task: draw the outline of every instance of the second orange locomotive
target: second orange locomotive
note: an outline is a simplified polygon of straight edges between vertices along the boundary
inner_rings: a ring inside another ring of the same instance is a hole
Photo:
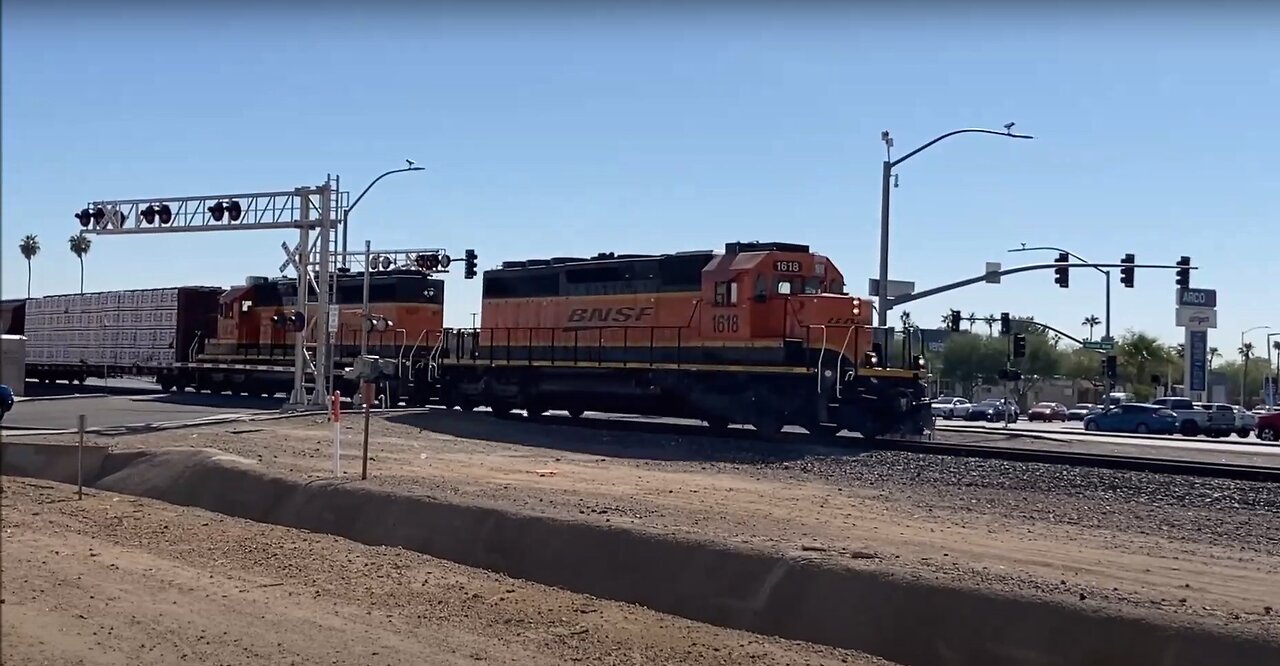
[[[717,428],[743,422],[770,436],[790,424],[825,433],[845,429],[869,435],[920,435],[932,427],[923,359],[905,352],[906,368],[887,368],[885,350],[872,328],[869,302],[846,294],[844,277],[830,259],[796,243],[728,243],[723,253],[702,251],[657,255],[604,255],[510,262],[485,273],[480,329],[448,331],[433,354],[445,403],[465,407],[487,406],[500,413],[520,408],[535,416],[551,410],[612,412],[700,419]]]

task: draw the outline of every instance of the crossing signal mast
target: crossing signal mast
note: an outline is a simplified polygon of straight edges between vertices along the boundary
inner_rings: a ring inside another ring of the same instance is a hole
[[[348,193],[337,190],[335,180],[330,176],[322,185],[301,187],[285,191],[177,197],[152,197],[137,199],[92,201],[74,214],[82,233],[106,236],[244,230],[295,229],[299,234],[299,242],[286,263],[296,269],[298,283],[298,310],[283,316],[273,325],[295,333],[294,387],[285,409],[327,408],[332,365],[327,360],[328,316],[318,316],[309,335],[314,339],[315,359],[308,354],[307,306],[310,302],[311,266],[316,267],[317,310],[327,312],[330,304],[329,275],[338,228],[348,206]],[[315,377],[313,390],[308,394],[306,380],[308,371]],[[312,231],[320,232],[313,245],[311,239]]]

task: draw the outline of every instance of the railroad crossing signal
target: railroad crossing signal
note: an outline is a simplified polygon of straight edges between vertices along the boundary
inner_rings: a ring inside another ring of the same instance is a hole
[[[464,274],[464,279],[474,279],[477,275],[477,270],[478,256],[474,249],[466,249],[464,256],[465,267]]]
[[[1135,269],[1131,266],[1123,266],[1120,272],[1122,285],[1127,288],[1134,288]],[[1121,264],[1136,264],[1135,255],[1127,252],[1121,260]]]
[[[1012,330],[1010,313],[1004,311],[1000,316],[1000,336],[1007,336],[1011,334]]]
[[[961,311],[957,310],[951,310],[949,316],[948,324],[950,332],[960,332],[960,325],[962,317]]]
[[[1069,288],[1069,268],[1065,266],[1055,268],[1055,284],[1062,288]],[[1061,252],[1055,260],[1055,263],[1068,264],[1070,259],[1069,255],[1065,252]]]
[[[1182,267],[1176,270],[1176,284],[1178,288],[1186,289],[1190,287],[1190,274],[1191,258],[1187,256],[1181,256],[1176,265]]]
[[[1013,336],[1012,356],[1016,359],[1024,358],[1026,356],[1027,348],[1027,337],[1021,333]]]
[[[364,327],[366,332],[383,332],[393,327],[394,323],[386,317],[381,315],[370,315],[364,319]]]
[[[232,222],[240,221],[243,211],[241,204],[235,200],[219,200],[207,208],[207,209],[214,221],[222,222],[224,215]]]
[[[305,314],[299,311],[293,311],[288,313],[279,313],[272,316],[272,324],[278,328],[300,332],[304,330],[306,325],[306,318]]]

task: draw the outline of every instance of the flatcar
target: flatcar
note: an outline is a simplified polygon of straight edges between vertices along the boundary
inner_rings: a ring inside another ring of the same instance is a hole
[[[722,252],[698,251],[657,255],[601,254],[590,258],[568,257],[511,262],[484,273],[480,328],[446,330],[429,357],[444,404],[469,409],[484,406],[499,414],[519,409],[534,417],[556,409],[577,416],[588,411],[699,419],[716,429],[744,423],[768,437],[793,424],[821,434],[849,430],[869,436],[919,436],[932,429],[925,358],[905,348],[892,368],[883,331],[871,327],[870,301],[847,294],[843,275],[829,258],[796,243],[730,242]]]

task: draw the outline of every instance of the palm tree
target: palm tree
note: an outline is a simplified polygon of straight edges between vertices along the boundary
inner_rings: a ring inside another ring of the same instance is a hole
[[[31,261],[40,251],[40,244],[36,235],[30,234],[24,236],[20,243],[20,250],[22,255],[28,264],[28,273],[27,298],[30,299],[31,293],[31,281],[32,277],[31,270]]]
[[[940,330],[948,330],[950,326],[951,322],[951,317],[950,313],[944,313],[941,317],[941,323]]]
[[[92,239],[85,235],[82,232],[71,236],[68,240],[70,250],[78,259],[80,263],[80,293],[84,294],[84,257],[89,253],[92,243]]]
[[[1089,340],[1093,339],[1094,328],[1102,323],[1099,317],[1095,315],[1089,315],[1083,320],[1081,325],[1089,329]]]
[[[1207,351],[1208,353],[1208,370],[1211,371],[1213,366],[1213,362],[1215,358],[1222,358],[1219,348],[1215,347],[1209,347]]]
[[[997,319],[994,314],[988,314],[984,319],[984,323],[988,326],[989,332],[989,336],[993,335],[994,326]]]
[[[977,321],[977,317],[975,312],[971,312],[968,314],[968,318],[969,332],[971,333],[973,332],[973,328]]]
[[[903,311],[900,315],[900,321],[904,331],[916,326],[909,311]]]
[[[1254,351],[1254,344],[1251,342],[1245,342],[1238,348],[1237,352],[1241,357],[1243,362],[1242,366],[1241,389],[1241,406],[1247,409],[1247,405],[1245,405],[1249,364],[1250,359]]]

